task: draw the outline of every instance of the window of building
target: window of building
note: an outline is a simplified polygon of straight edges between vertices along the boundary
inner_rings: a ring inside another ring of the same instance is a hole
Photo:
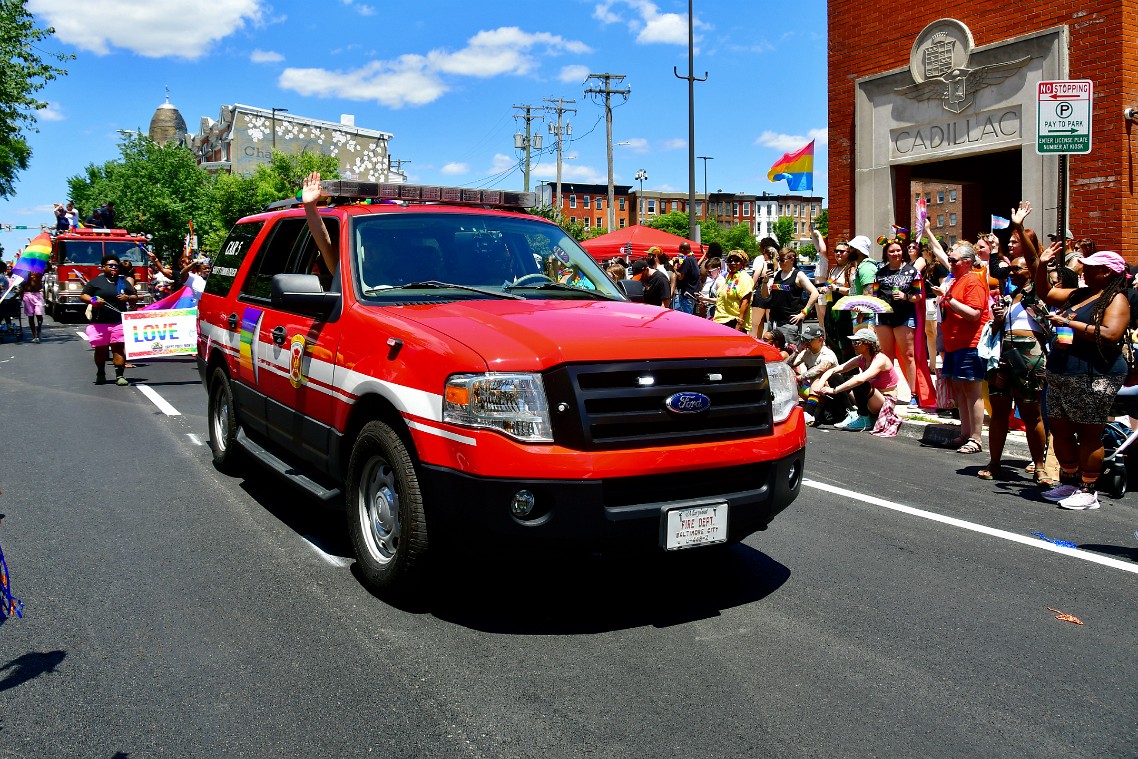
[[[739,217],[739,202],[732,202],[732,217]]]
[[[597,196],[595,206],[596,210],[603,210],[604,204],[604,198],[601,196]]]
[[[703,216],[703,209],[704,205],[703,201],[696,201],[696,216]]]
[[[817,204],[812,204],[811,207],[811,216],[813,217],[818,215],[819,209]]]
[[[950,235],[949,238],[949,242],[950,246],[955,244],[958,240],[957,236],[955,235]]]
[[[671,211],[677,211],[678,209],[678,201],[676,200],[672,200],[670,205]]]
[[[618,201],[618,207],[621,212],[626,211],[626,198],[622,196]]]
[[[574,209],[577,207],[577,199],[575,194],[571,194],[569,197],[569,208]]]
[[[584,227],[586,230],[590,229],[591,219],[587,216],[582,219]]]
[[[937,226],[939,227],[943,227],[945,218],[943,214],[938,214],[937,217]]]
[[[925,195],[925,199],[926,203],[931,203],[931,192],[926,192]]]
[[[647,214],[655,214],[656,210],[656,201],[653,199],[649,199],[647,202]]]
[[[750,202],[743,202],[743,217],[750,217],[751,206]]]
[[[921,194],[916,192],[915,196],[914,203],[918,203],[919,202],[921,198]]]
[[[591,196],[587,195],[583,195],[583,209],[591,209]]]
[[[596,228],[601,228],[604,226],[603,221],[603,217],[599,216],[597,216],[595,220],[596,222]]]
[[[624,216],[619,219],[619,228],[622,229],[626,227],[627,220]]]
[[[949,213],[949,225],[955,227],[957,223],[957,213]]]
[[[957,200],[957,190],[953,189],[949,191],[949,199],[951,203],[955,203]]]
[[[937,204],[943,204],[945,199],[945,194],[943,190],[942,191],[938,191],[937,196]]]

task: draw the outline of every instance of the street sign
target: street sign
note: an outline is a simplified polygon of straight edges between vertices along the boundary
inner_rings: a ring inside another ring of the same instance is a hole
[[[1089,80],[1039,81],[1037,92],[1037,154],[1081,154],[1090,153],[1092,148],[1091,129],[1093,94],[1093,83]]]

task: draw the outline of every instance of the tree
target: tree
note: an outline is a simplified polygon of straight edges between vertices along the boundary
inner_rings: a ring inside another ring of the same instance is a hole
[[[821,234],[824,238],[828,236],[828,208],[823,208],[813,220],[814,226]]]
[[[689,218],[687,212],[676,211],[672,211],[650,219],[643,225],[656,229],[670,233],[678,236],[687,239],[689,234]]]
[[[43,50],[38,46],[54,34],[53,28],[40,29],[35,27],[33,17],[26,11],[25,0],[0,0],[0,60],[4,60],[4,66],[0,68],[0,197],[14,195],[14,182],[18,172],[27,169],[31,154],[25,135],[26,131],[37,131],[35,112],[48,104],[35,96],[49,81],[66,74],[66,70],[44,62],[39,53]],[[61,62],[73,59],[73,55],[45,53],[45,57]]]
[[[777,239],[780,249],[787,246],[794,237],[794,220],[790,217],[779,217],[772,226],[772,235]]]
[[[539,208],[528,209],[530,213],[552,221],[560,226],[564,232],[578,242],[582,242],[593,237],[579,220],[564,217],[559,210],[552,206],[543,206]]]

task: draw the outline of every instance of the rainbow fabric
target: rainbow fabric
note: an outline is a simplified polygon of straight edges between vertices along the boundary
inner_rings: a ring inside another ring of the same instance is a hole
[[[185,286],[178,291],[149,305],[138,309],[139,311],[192,308],[195,307],[196,303],[193,294],[192,287]]]
[[[52,243],[50,235],[46,233],[41,233],[28,244],[14,265],[13,274],[20,277],[25,281],[29,279],[31,274],[43,274],[50,259]]]
[[[916,202],[916,220],[915,231],[913,239],[919,241],[926,230],[928,218],[927,202],[922,195]]]
[[[774,182],[786,179],[789,191],[813,191],[813,170],[814,148],[815,141],[811,140],[809,144],[795,152],[787,153],[772,166],[768,173],[768,180]]]

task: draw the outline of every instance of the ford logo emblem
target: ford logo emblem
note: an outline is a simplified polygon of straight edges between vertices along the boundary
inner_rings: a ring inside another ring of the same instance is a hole
[[[704,412],[711,407],[711,398],[699,392],[680,392],[669,396],[665,401],[665,405],[668,410],[677,414],[692,414]]]

